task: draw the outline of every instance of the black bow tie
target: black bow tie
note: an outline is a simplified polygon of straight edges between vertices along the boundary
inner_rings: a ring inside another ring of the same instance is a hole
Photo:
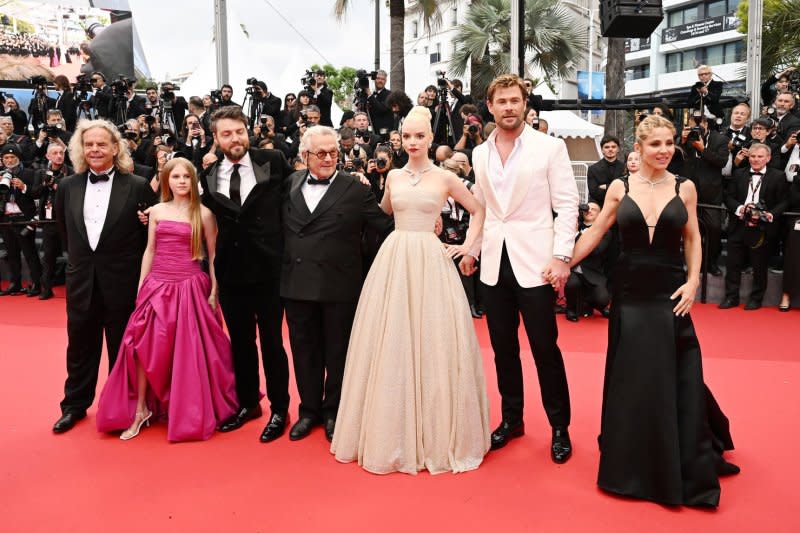
[[[330,179],[326,179],[322,180],[311,177],[310,176],[306,182],[310,185],[321,185],[328,186],[330,183]]]
[[[110,179],[109,175],[104,173],[102,174],[98,174],[90,173],[89,175],[89,179],[92,184],[96,184],[98,182],[103,181],[107,181]]]
[[[750,171],[751,176],[757,176],[761,177],[765,174],[762,172]]]

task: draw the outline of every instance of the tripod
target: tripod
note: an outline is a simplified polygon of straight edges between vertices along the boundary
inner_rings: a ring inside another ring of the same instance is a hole
[[[454,146],[456,141],[451,112],[447,98],[447,87],[439,87],[437,94],[437,99],[436,112],[434,118],[432,130],[434,134],[434,141],[438,144],[446,144],[450,146]],[[443,109],[446,122],[443,121]]]
[[[159,111],[160,117],[161,131],[168,130],[177,136],[178,132],[172,108],[172,103],[161,100],[161,103]]]
[[[242,109],[247,111],[246,112],[250,122],[250,130],[252,131],[257,123],[260,113],[261,107],[261,101],[256,99],[254,96],[252,87],[248,87],[246,91],[246,95],[242,104]]]
[[[127,106],[128,100],[127,95],[115,95],[113,104],[114,108],[114,123],[118,125],[124,124],[127,120]]]

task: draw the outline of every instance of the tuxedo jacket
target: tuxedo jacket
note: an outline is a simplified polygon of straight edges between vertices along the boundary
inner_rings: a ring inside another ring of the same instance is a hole
[[[283,248],[281,217],[281,204],[286,177],[289,173],[288,163],[280,151],[250,148],[249,152],[255,174],[256,184],[240,207],[225,195],[217,192],[217,175],[219,168],[219,161],[206,169],[199,175],[203,190],[202,201],[216,216],[218,227],[215,264],[215,273],[220,285],[235,285],[273,282],[279,278]]]
[[[364,185],[355,177],[340,171],[328,188],[314,211],[310,213],[301,189],[308,176],[307,171],[303,170],[291,175],[288,196],[283,206],[283,224],[285,245],[281,277],[281,296],[290,299],[324,302],[356,302],[359,297],[363,280],[361,243],[363,226],[368,225],[384,236],[394,228],[392,218],[383,212],[369,186]]]
[[[708,85],[708,92],[703,99],[704,106],[716,117],[720,118],[724,117],[724,112],[720,105],[720,99],[723,89],[723,83],[716,80],[711,80]],[[692,108],[699,108],[700,104],[701,96],[698,90],[702,85],[702,82],[698,81],[690,88],[687,100],[687,107]]]
[[[555,255],[571,256],[577,229],[579,194],[564,141],[526,127],[521,134],[522,142],[508,206],[501,205],[489,172],[489,141],[485,142],[473,150],[473,162],[476,184],[471,191],[486,208],[486,217],[482,236],[470,252],[481,257],[481,281],[493,287],[498,281],[503,245],[506,244],[508,255],[515,277],[521,286],[527,288],[545,285],[541,273]],[[496,135],[496,129],[488,138],[492,141]]]
[[[11,189],[15,202],[26,218],[32,218],[37,215],[35,201],[37,189],[37,181],[35,171],[24,167],[12,173],[23,182],[26,186],[25,192],[14,188]],[[4,219],[4,213],[5,205],[0,205],[0,220]]]
[[[580,265],[581,273],[588,282],[595,286],[604,286],[608,283],[605,271],[607,255],[612,241],[612,236],[611,232],[606,232],[597,246],[581,261]],[[580,234],[575,240],[580,239]]]
[[[88,310],[96,282],[100,288],[105,308],[118,310],[131,308],[136,298],[143,254],[147,241],[147,227],[139,221],[137,214],[141,203],[149,207],[157,202],[155,194],[144,178],[117,170],[113,178],[107,214],[96,249],[92,250],[89,244],[83,211],[87,182],[87,172],[74,174],[61,180],[56,193],[55,218],[68,252],[68,264],[66,272],[67,307],[83,311]]]
[[[319,124],[326,126],[333,127],[331,116],[331,109],[334,96],[332,91],[326,84],[320,91],[316,98],[316,104],[320,111],[320,119]]]
[[[55,104],[55,108],[61,111],[63,117],[68,131],[74,131],[77,120],[77,103],[74,98],[74,94],[70,91],[66,91],[58,97]]]
[[[792,112],[788,112],[779,122],[776,130],[778,135],[785,141],[794,132],[800,130],[800,118]]]
[[[773,235],[780,226],[780,216],[786,209],[788,205],[789,195],[788,183],[785,178],[785,174],[775,169],[767,167],[759,189],[759,198],[765,205],[767,211],[773,214],[774,220],[768,227],[768,235]],[[725,205],[731,212],[729,234],[730,238],[740,237],[745,226],[742,220],[735,215],[736,210],[746,201],[751,179],[749,167],[735,171],[727,185],[725,197]]]
[[[684,162],[684,169],[682,175],[694,182],[698,193],[698,202],[702,203],[721,204],[723,200],[723,185],[722,170],[727,163],[729,154],[727,137],[714,131],[710,131],[704,140],[705,148],[702,152],[698,152],[687,140],[686,147],[686,158]]]

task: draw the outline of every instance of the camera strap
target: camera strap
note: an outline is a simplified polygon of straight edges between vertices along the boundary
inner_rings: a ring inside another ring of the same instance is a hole
[[[760,176],[757,184],[754,183],[755,176],[751,176],[749,186],[749,190],[748,197],[752,203],[756,203],[756,197],[763,181],[763,176]]]

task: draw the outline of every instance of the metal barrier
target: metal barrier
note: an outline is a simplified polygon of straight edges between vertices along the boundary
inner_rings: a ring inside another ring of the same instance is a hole
[[[580,200],[580,204],[587,203],[589,194],[588,191],[588,184],[587,179],[589,163],[585,162],[577,162],[573,161],[571,165],[578,188]]]

